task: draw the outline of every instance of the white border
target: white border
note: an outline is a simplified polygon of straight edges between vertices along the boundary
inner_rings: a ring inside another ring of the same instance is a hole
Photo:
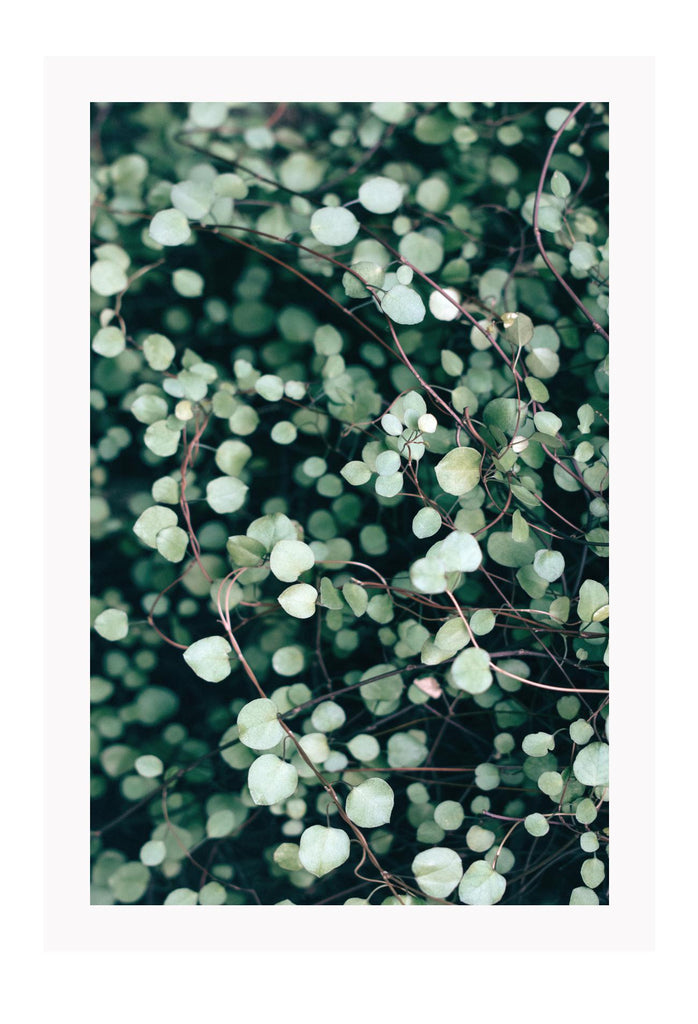
[[[647,636],[637,644],[634,581],[637,549],[653,535],[650,508],[639,513],[632,488],[648,457],[634,442],[637,402],[652,410],[651,266],[634,253],[638,209],[651,210],[653,72],[648,58],[219,58],[48,58],[46,99],[49,175],[47,203],[47,381],[69,379],[76,391],[68,406],[62,390],[47,388],[47,492],[53,499],[48,550],[48,594],[60,593],[61,601],[50,603],[46,697],[47,767],[46,947],[50,950],[491,950],[649,950],[653,945],[651,844],[640,848],[634,826],[641,820],[652,833],[652,812],[645,796],[653,787],[651,754],[641,765],[632,750],[652,751],[653,694]],[[612,150],[611,198],[613,250],[612,444],[623,457],[614,467],[612,535],[613,665],[613,833],[611,906],[596,908],[533,907],[517,908],[201,908],[89,907],[87,891],[87,713],[85,697],[89,667],[85,625],[89,592],[87,549],[87,360],[85,355],[87,255],[85,244],[89,101],[208,100],[216,97],[260,101],[326,99],[504,100],[570,102],[579,98],[610,101]],[[70,507],[63,506],[61,496],[70,494]],[[632,393],[622,382],[632,379]]]

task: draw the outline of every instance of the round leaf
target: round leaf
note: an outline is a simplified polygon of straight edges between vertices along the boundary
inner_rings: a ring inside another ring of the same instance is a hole
[[[296,540],[279,540],[272,550],[270,558],[270,568],[276,578],[285,582],[295,582],[302,573],[310,569],[315,563],[315,557],[311,548],[303,542]]]
[[[414,517],[412,523],[412,530],[416,537],[422,539],[430,537],[436,534],[441,527],[442,521],[440,513],[435,509],[431,507],[426,507],[419,510]]]
[[[231,671],[230,656],[233,650],[225,638],[218,636],[212,636],[201,639],[190,645],[183,655],[185,661],[200,678],[210,682],[219,682],[227,677]]]
[[[95,619],[93,624],[97,633],[105,639],[109,641],[117,641],[124,638],[128,633],[128,616],[123,610],[117,609],[104,609]]]
[[[312,617],[315,613],[317,600],[319,595],[316,588],[306,583],[297,583],[285,589],[279,596],[277,600],[284,610],[293,617],[303,619]]]
[[[389,823],[394,803],[394,794],[392,789],[383,779],[373,778],[361,783],[350,791],[346,801],[346,813],[359,827],[375,827]]]
[[[246,746],[258,750],[264,750],[275,746],[284,737],[284,731],[278,720],[278,708],[274,702],[265,698],[260,698],[251,701],[244,705],[237,717],[237,723],[240,741]]]
[[[359,223],[351,211],[343,207],[322,207],[313,214],[310,224],[310,229],[314,237],[321,243],[332,246],[346,245],[353,240],[359,229]]]
[[[435,467],[436,476],[441,489],[448,494],[458,496],[468,493],[480,482],[480,455],[475,449],[468,447],[459,447],[453,449],[446,454]]]
[[[298,783],[298,774],[294,766],[272,754],[264,754],[257,758],[250,767],[248,773],[248,787],[252,798],[255,804],[261,806],[268,806],[278,803],[287,799],[295,793]]]
[[[396,284],[384,295],[381,301],[381,309],[393,322],[404,325],[412,325],[422,322],[426,314],[426,309],[420,295],[413,289],[405,285]]]
[[[152,219],[149,226],[149,235],[155,241],[164,246],[174,246],[182,244],[190,238],[191,232],[187,218],[180,210],[173,208],[157,212]]]
[[[301,863],[306,870],[317,877],[325,875],[341,865],[348,859],[350,851],[350,840],[346,832],[341,829],[315,825],[304,830],[301,836],[298,855]]]
[[[577,780],[585,786],[606,786],[609,781],[609,749],[607,743],[595,742],[589,744],[578,753],[573,763],[573,771]]]
[[[460,883],[458,893],[460,900],[467,905],[493,905],[499,902],[504,894],[506,887],[506,880],[484,860],[476,861],[468,867]]]
[[[401,184],[387,177],[378,176],[369,179],[360,186],[358,196],[363,207],[371,212],[379,214],[391,213],[401,205],[403,197],[403,188]]]
[[[433,847],[419,853],[412,862],[412,872],[421,890],[428,896],[441,899],[448,897],[458,885],[463,875],[463,868],[461,860],[456,851],[443,847]]]
[[[244,505],[249,487],[236,477],[223,476],[215,478],[207,483],[206,490],[206,499],[209,505],[216,513],[231,513],[237,511]]]

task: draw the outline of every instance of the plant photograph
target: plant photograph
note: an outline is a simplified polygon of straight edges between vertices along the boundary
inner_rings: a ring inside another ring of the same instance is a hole
[[[557,102],[546,102],[235,102],[92,102],[90,112],[90,546],[91,550],[90,845],[91,905],[354,906],[564,906],[609,904],[609,109],[608,102]]]

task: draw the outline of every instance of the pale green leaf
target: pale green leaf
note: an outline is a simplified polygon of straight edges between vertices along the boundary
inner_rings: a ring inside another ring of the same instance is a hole
[[[386,824],[390,821],[394,803],[394,794],[389,784],[380,778],[371,778],[353,788],[348,795],[345,808],[348,815],[355,824],[362,828],[375,827]]]
[[[292,617],[303,619],[312,617],[315,613],[317,600],[319,595],[315,587],[305,583],[297,583],[285,589],[277,599],[282,608]]]
[[[246,746],[256,750],[265,750],[275,746],[284,737],[284,731],[278,720],[278,709],[274,701],[264,698],[259,698],[246,703],[237,715],[237,724],[240,741]]]
[[[165,246],[177,246],[189,240],[191,232],[187,218],[179,209],[170,208],[156,213],[149,224],[149,235],[156,242]]]
[[[484,860],[479,860],[471,864],[465,872],[460,883],[458,891],[459,899],[467,905],[493,905],[499,902],[504,894],[506,887],[506,879],[495,870]]]
[[[218,636],[210,636],[195,642],[189,646],[183,655],[185,661],[200,678],[210,682],[219,682],[227,677],[232,670],[230,660],[232,649],[226,638]]]
[[[248,772],[248,788],[253,801],[257,806],[269,806],[288,799],[295,793],[298,783],[298,773],[293,765],[272,754],[264,754],[257,758],[250,766]]]
[[[110,608],[103,611],[95,618],[93,625],[97,633],[105,639],[112,642],[117,641],[124,638],[128,633],[129,626],[127,613],[119,609]]]
[[[451,495],[459,496],[467,493],[478,485],[480,478],[480,467],[481,457],[478,451],[469,447],[457,447],[446,453],[435,467],[436,477],[442,490]]]
[[[444,899],[450,895],[458,885],[463,876],[463,868],[461,860],[456,852],[445,847],[433,847],[417,854],[412,863],[412,872],[421,890],[428,896],[435,898]]]
[[[302,573],[310,569],[315,563],[315,556],[310,546],[301,541],[286,539],[276,543],[271,551],[270,560],[270,568],[276,578],[285,582],[295,582]]]
[[[341,865],[348,859],[350,852],[350,844],[349,837],[343,829],[314,825],[302,831],[299,847],[299,860],[305,869],[317,877],[323,876]]]

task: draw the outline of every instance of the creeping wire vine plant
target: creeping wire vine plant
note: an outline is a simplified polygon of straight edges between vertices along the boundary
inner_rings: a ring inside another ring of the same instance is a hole
[[[608,111],[603,103],[451,103],[95,104],[91,195],[93,660],[91,689],[93,903],[362,905],[599,904],[608,902],[609,785],[608,730]]]

